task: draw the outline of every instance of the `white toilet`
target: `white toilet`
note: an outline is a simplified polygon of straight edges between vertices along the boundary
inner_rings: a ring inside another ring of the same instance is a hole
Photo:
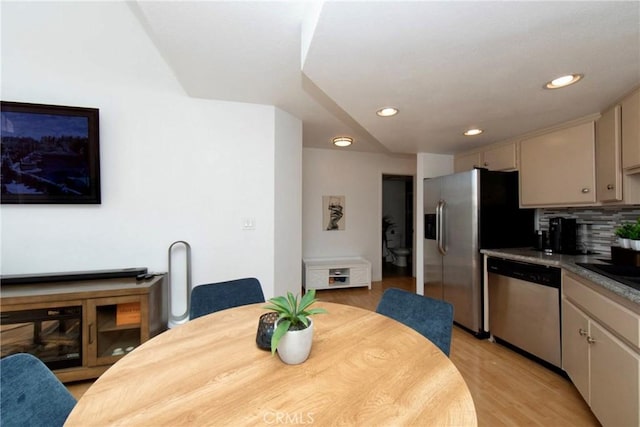
[[[386,246],[387,252],[384,261],[391,262],[398,267],[407,267],[407,258],[411,253],[411,248],[397,247],[396,246],[401,244],[402,240],[402,236],[398,233],[396,233],[396,226],[391,226],[386,233]]]
[[[411,252],[411,248],[391,248],[390,251],[392,251],[395,256],[395,260],[393,264],[399,267],[406,267],[407,265],[407,259],[409,255],[410,257]]]

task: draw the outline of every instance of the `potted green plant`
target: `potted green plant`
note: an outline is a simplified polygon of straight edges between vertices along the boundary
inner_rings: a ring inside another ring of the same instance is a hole
[[[620,246],[624,248],[630,248],[631,244],[630,243],[631,236],[633,232],[634,223],[625,223],[615,229],[615,234],[619,239]]]
[[[300,299],[298,295],[294,296],[291,292],[287,292],[287,296],[280,296],[269,299],[269,304],[262,308],[275,311],[278,315],[271,340],[271,350],[273,355],[277,351],[278,355],[283,362],[289,364],[298,364],[304,362],[308,357],[311,349],[313,333],[313,321],[309,316],[328,312],[323,308],[310,308],[311,305],[317,301],[315,297],[315,289],[310,289]]]
[[[630,248],[636,251],[640,251],[640,218],[634,223],[631,223],[628,235],[630,240]]]

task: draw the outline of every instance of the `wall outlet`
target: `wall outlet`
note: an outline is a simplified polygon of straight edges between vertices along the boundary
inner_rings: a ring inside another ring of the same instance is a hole
[[[242,218],[242,230],[255,230],[255,218],[254,218],[244,217],[246,218]]]

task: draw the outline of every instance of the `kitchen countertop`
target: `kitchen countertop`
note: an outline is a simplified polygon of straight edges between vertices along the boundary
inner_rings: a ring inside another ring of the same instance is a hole
[[[596,284],[619,296],[636,304],[640,304],[640,291],[587,269],[576,265],[576,263],[604,263],[600,260],[605,256],[601,254],[585,255],[549,254],[530,248],[511,248],[507,249],[484,249],[480,251],[484,255],[525,262],[546,265],[563,268]]]

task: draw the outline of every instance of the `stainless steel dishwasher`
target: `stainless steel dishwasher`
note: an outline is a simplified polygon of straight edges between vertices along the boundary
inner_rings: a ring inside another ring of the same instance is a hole
[[[487,261],[489,300],[489,327],[491,336],[498,342],[509,344],[556,367],[561,368],[560,296],[561,268],[490,257]]]

